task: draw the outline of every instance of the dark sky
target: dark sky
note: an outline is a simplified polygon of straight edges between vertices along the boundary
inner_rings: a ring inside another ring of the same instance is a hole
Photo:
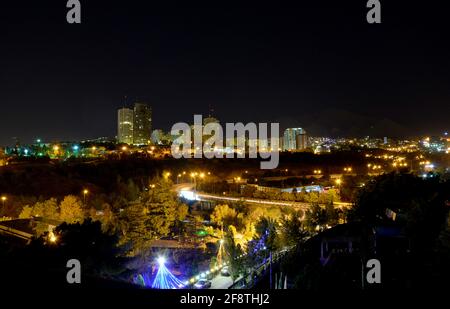
[[[357,135],[389,136],[439,134],[449,129],[450,101],[450,11],[443,7],[445,1],[422,1],[418,4],[402,0],[382,1],[382,25],[369,25],[366,21],[366,0],[271,2],[209,0],[205,2],[193,1],[126,1],[82,0],[82,25],[66,24],[66,0],[43,0],[39,1],[3,1],[0,7],[0,144],[11,144],[14,136],[27,143],[34,137],[64,140],[116,135],[116,109],[125,104],[124,95],[128,96],[128,104],[137,99],[149,101],[154,111],[154,127],[168,129],[176,121],[192,121],[194,113],[207,114],[210,104],[214,107],[217,118],[227,122],[280,121],[283,127],[294,125],[306,128],[310,134],[342,136]]]

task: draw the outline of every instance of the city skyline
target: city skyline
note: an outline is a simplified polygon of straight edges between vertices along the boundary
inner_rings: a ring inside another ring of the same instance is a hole
[[[351,2],[289,5],[278,4],[240,5],[239,9],[228,3],[215,8],[207,5],[195,7],[181,3],[172,7],[161,4],[132,4],[125,13],[121,6],[104,1],[83,4],[83,16],[81,25],[67,25],[65,4],[34,3],[24,6],[11,3],[5,4],[8,15],[0,20],[1,27],[8,30],[2,40],[1,63],[0,88],[3,119],[0,123],[0,144],[10,144],[14,136],[25,142],[35,137],[72,140],[115,135],[114,111],[129,101],[140,100],[150,102],[156,115],[153,127],[168,130],[173,123],[189,119],[192,114],[206,114],[211,104],[224,122],[279,122],[285,127],[303,127],[314,136],[348,136],[357,135],[386,136],[437,135],[448,130],[446,116],[450,99],[448,70],[450,63],[448,57],[449,47],[443,11],[429,5],[425,8],[391,3],[383,6],[383,22],[379,26],[365,23],[366,5]]]
[[[450,277],[450,93],[450,21],[444,2],[431,0],[418,5],[407,0],[301,1],[154,1],[64,0],[4,2],[0,11],[0,253],[0,270],[4,299],[24,303],[12,296],[20,292],[35,305],[81,301],[80,307],[98,301],[102,308],[119,307],[141,306],[203,306],[242,305],[260,307],[302,303],[311,295],[318,306],[359,305],[376,300],[391,305],[394,290],[401,309],[412,294],[434,300]],[[358,301],[357,295],[368,295],[368,301]],[[332,290],[338,297],[328,297]]]

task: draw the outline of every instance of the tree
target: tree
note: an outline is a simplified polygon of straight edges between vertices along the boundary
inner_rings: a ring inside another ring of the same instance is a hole
[[[71,195],[67,195],[60,204],[60,220],[61,220],[67,223],[71,223],[82,222],[84,218],[83,210],[81,201],[75,196]]]
[[[104,231],[115,230],[117,222],[116,221],[116,217],[112,210],[110,205],[106,202],[103,206],[103,216],[100,217],[100,222],[102,223],[102,227]]]
[[[268,250],[273,252],[277,250],[279,246],[279,244],[277,234],[277,228],[276,230],[277,223],[276,221],[270,218],[263,217],[256,225],[256,232],[258,236],[259,239],[264,239],[265,245]]]
[[[157,178],[152,181],[153,186],[148,192],[144,194],[141,201],[136,201],[126,206],[120,217],[120,228],[122,232],[121,243],[129,245],[129,254],[133,256],[140,254],[142,256],[146,255],[152,241],[161,237],[169,235],[179,220],[184,219],[187,214],[187,207],[179,202],[177,195],[172,190],[172,184],[169,180]]]
[[[47,200],[42,202],[38,202],[34,205],[32,214],[35,216],[43,217],[49,219],[59,219],[60,215],[59,213],[57,200],[55,198],[51,198]]]
[[[61,257],[67,257],[63,262],[66,263],[67,259],[76,258],[80,260],[83,268],[83,273],[104,277],[109,277],[115,275],[124,271],[124,260],[122,257],[122,250],[118,245],[118,235],[103,233],[100,221],[94,222],[90,219],[86,219],[83,223],[70,224],[64,223],[56,228],[54,232],[57,235],[59,244],[60,243],[65,245],[55,247]],[[45,239],[46,235],[42,237]]]
[[[317,203],[313,203],[311,207],[307,212],[305,217],[305,221],[307,229],[312,233],[313,233],[318,230],[317,229],[321,230],[324,225],[327,224],[328,221],[326,209],[322,207],[318,204]]]
[[[185,219],[189,212],[189,207],[185,204],[180,204],[177,208],[177,220],[181,221],[185,220]]]
[[[130,201],[134,201],[138,199],[140,194],[140,191],[138,187],[131,178],[130,180],[129,178],[126,188],[126,198]]]
[[[237,213],[234,209],[225,204],[221,204],[223,205],[217,205],[210,216],[212,222],[216,224],[222,228],[227,227],[230,225],[237,225],[236,223]]]
[[[236,280],[239,276],[245,269],[243,263],[243,259],[238,258],[242,253],[242,248],[237,244],[235,240],[236,236],[236,231],[234,227],[230,226],[226,231],[224,242],[225,250],[230,267],[230,272],[233,280]]]
[[[148,220],[147,224],[151,231],[156,236],[165,236],[169,234],[171,228],[180,217],[179,207],[183,204],[178,199],[176,193],[172,191],[172,182],[165,179],[155,179],[154,184],[156,185],[150,191],[148,197],[145,202],[145,206],[148,216]]]
[[[139,202],[134,202],[127,206],[120,215],[119,222],[121,232],[120,245],[126,245],[128,250],[127,254],[130,256],[135,256],[142,253],[149,248],[151,241],[155,239],[151,232],[147,228],[147,213],[143,204]]]
[[[33,217],[32,216],[33,208],[27,205],[22,209],[22,210],[20,214],[19,213],[19,218],[21,219],[25,219]]]
[[[306,240],[309,235],[304,225],[301,220],[302,214],[301,212],[294,212],[282,219],[281,224],[281,235],[282,241],[285,246],[298,246]]]

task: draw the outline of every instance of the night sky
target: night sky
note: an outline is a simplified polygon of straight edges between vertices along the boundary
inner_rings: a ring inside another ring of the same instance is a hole
[[[442,6],[445,1],[421,1],[420,5],[410,1],[382,1],[382,25],[369,25],[366,21],[366,0],[272,2],[228,1],[126,1],[82,0],[82,25],[66,24],[66,0],[44,0],[40,1],[2,1],[0,8],[0,145],[12,144],[14,136],[27,143],[37,136],[47,140],[69,140],[116,135],[116,108],[144,99],[153,107],[154,128],[168,129],[177,121],[193,121],[193,113],[208,114],[209,106],[213,106],[216,115],[221,121],[236,122],[280,121],[282,127],[302,126],[312,135],[355,136],[403,136],[441,133],[449,129],[450,101],[450,11]]]

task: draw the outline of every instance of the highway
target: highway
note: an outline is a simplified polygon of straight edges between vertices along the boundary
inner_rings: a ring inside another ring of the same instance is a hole
[[[217,195],[210,194],[199,192],[194,193],[192,184],[180,184],[173,187],[177,192],[184,191],[192,191],[193,195],[198,200],[208,201],[212,200],[216,200],[236,202],[243,202],[247,203],[280,206],[285,206],[298,208],[303,210],[307,210],[311,207],[311,203],[289,201],[275,200],[260,199],[240,197],[232,197]],[[342,202],[334,202],[333,205],[340,208],[350,208],[352,205],[352,203]]]
[[[310,203],[298,202],[285,201],[275,200],[269,200],[249,198],[219,196],[197,192],[196,195],[201,200],[220,200],[238,202],[240,201],[248,203],[261,204],[273,205],[278,206],[287,206],[299,208],[304,209],[308,209],[311,205]],[[332,203],[338,207],[351,207],[352,203],[337,202]]]

